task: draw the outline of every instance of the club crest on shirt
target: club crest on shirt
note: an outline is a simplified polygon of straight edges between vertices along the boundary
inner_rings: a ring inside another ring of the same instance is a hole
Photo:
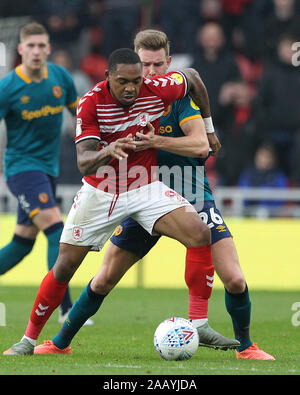
[[[60,98],[62,95],[62,88],[58,85],[54,86],[53,85],[52,91],[54,95],[56,98]]]
[[[144,127],[146,126],[149,121],[149,114],[145,112],[141,112],[143,113],[139,114],[138,119],[137,125]]]

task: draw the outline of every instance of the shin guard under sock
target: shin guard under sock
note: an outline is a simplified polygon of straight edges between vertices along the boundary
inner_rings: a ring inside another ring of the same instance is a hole
[[[48,241],[48,270],[51,270],[55,263],[57,259],[59,253],[59,249],[60,239],[63,228],[63,222],[58,222],[45,229],[44,233]],[[68,310],[72,308],[72,304],[69,287],[67,287],[65,294],[60,306],[61,312],[63,315],[68,312]]]
[[[250,338],[249,332],[251,313],[251,303],[250,299],[247,284],[244,292],[239,294],[235,294],[229,293],[225,288],[225,302],[226,308],[231,317],[232,320],[235,337],[242,344],[238,349],[239,353],[253,344]]]
[[[25,335],[32,339],[37,339],[41,331],[54,310],[59,306],[64,296],[68,283],[69,282],[61,282],[56,280],[53,274],[53,270],[50,270],[45,277],[40,285],[30,317],[25,333]]]
[[[58,222],[45,229],[44,232],[48,242],[48,252],[47,256],[48,262],[48,270],[50,271],[54,265],[57,259],[59,252],[60,239],[63,228],[63,222]]]
[[[96,294],[90,287],[91,281],[83,291],[80,296],[74,304],[70,312],[61,329],[57,335],[52,339],[53,343],[59,348],[63,349],[67,347],[71,342],[73,338],[86,321],[88,319],[96,313],[100,307],[106,295]]]
[[[189,319],[193,320],[207,318],[208,308],[208,300],[211,296],[214,276],[214,270],[211,245],[206,246],[196,247],[188,247],[186,257],[185,280],[189,290]]]

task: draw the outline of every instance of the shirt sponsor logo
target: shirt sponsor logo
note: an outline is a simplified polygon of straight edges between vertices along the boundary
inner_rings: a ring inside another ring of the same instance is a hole
[[[57,106],[53,106],[47,105],[41,108],[42,109],[32,111],[24,110],[22,111],[21,116],[22,114],[22,119],[30,121],[34,119],[44,117],[50,115],[55,115],[60,113],[63,111],[64,107],[63,105]]]

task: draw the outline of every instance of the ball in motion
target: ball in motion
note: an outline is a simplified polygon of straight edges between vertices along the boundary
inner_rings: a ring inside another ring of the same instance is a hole
[[[160,323],[154,334],[154,345],[156,350],[161,357],[166,360],[173,360],[177,361],[190,359],[197,349],[199,344],[199,337],[196,327],[195,329],[191,322],[186,319],[179,317],[172,317]]]

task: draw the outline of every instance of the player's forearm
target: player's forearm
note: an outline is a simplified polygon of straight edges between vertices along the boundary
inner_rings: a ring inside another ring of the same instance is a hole
[[[209,98],[208,95],[207,90],[199,74],[195,69],[190,68],[183,71],[186,76],[188,81],[188,92],[191,97],[195,103],[200,109],[203,118],[209,118],[211,115]]]
[[[88,139],[80,142],[76,145],[77,155],[77,162],[78,168],[82,175],[85,176],[96,174],[97,170],[102,166],[107,164],[112,158],[111,154],[109,150],[109,146],[106,147],[99,150],[100,144],[97,139]]]
[[[98,169],[102,166],[106,165],[112,158],[107,148],[103,148],[103,149],[97,152],[93,151],[86,151],[82,153],[83,154],[77,156],[77,162],[79,170],[83,176],[87,176],[92,175],[97,173]]]
[[[116,159],[121,160],[128,157],[126,150],[133,150],[137,147],[134,141],[133,142],[132,134],[128,134],[127,137],[124,137],[112,142],[104,148],[100,149],[100,144],[98,140],[93,138],[84,140],[80,142],[76,145],[77,153],[77,159],[78,167],[81,173],[85,176],[96,174],[100,167],[107,165],[112,158]]]
[[[207,157],[209,151],[209,147],[207,139],[199,140],[199,137],[188,136],[172,138],[168,137],[160,136],[156,136],[156,142],[153,148],[155,148],[176,154],[183,156],[192,157]]]

